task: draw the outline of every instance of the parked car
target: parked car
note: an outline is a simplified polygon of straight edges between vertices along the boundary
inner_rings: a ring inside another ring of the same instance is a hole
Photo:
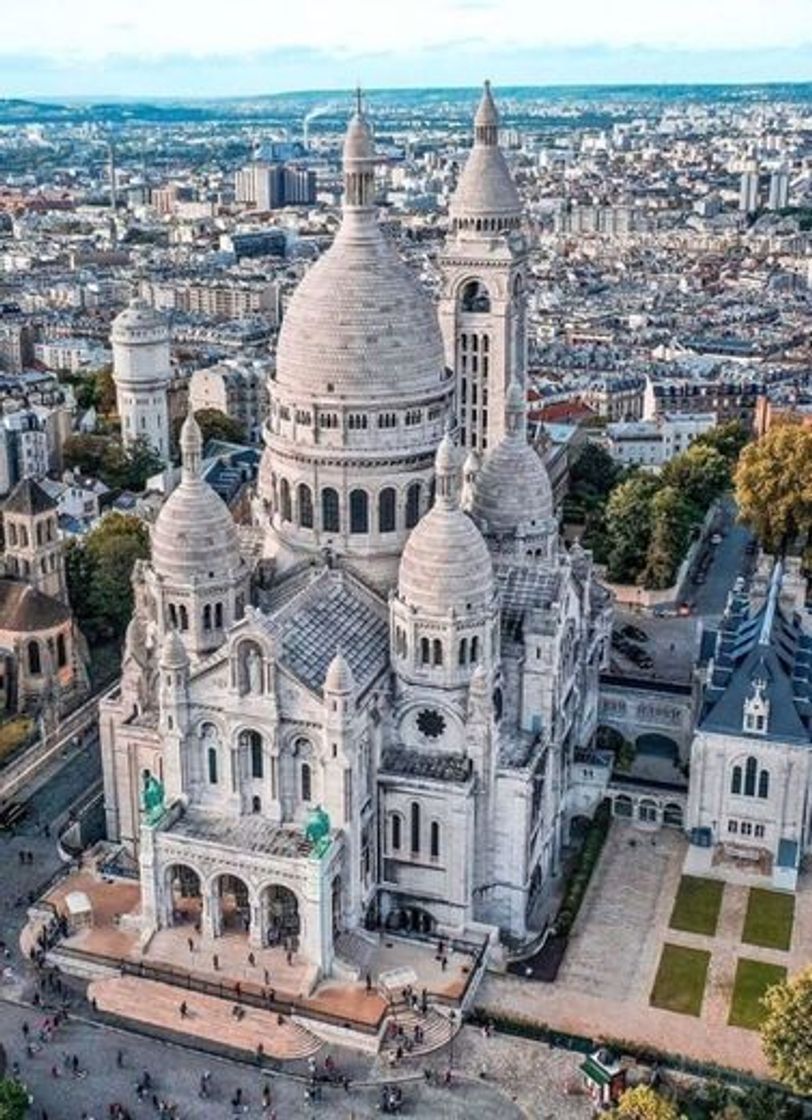
[[[620,634],[629,639],[636,642],[647,642],[649,638],[648,634],[638,627],[629,623],[620,628]]]
[[[721,543],[722,539],[722,534],[717,531],[712,534],[710,538],[710,543],[715,546]]]

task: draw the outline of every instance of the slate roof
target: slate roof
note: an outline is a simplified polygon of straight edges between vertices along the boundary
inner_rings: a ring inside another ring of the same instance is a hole
[[[503,632],[510,637],[521,638],[525,614],[532,609],[548,609],[556,599],[560,589],[560,573],[533,566],[497,565],[494,572],[496,585],[501,604],[501,623]]]
[[[9,496],[3,507],[4,511],[29,515],[34,515],[47,512],[56,509],[56,503],[48,494],[38,482],[30,478],[25,478],[18,483]]]
[[[11,579],[0,579],[0,630],[22,633],[28,633],[50,629],[63,623],[71,618],[71,613],[68,607],[60,601],[40,592],[27,583]]]
[[[717,633],[711,676],[705,688],[699,725],[702,730],[741,735],[748,738],[812,745],[812,637],[804,633],[797,617],[787,617],[780,604],[781,566],[776,564],[766,601],[756,613],[751,614],[747,600],[741,596],[732,597]],[[743,730],[743,712],[745,700],[752,694],[754,680],[766,681],[765,698],[771,703],[766,734]]]
[[[395,774],[461,784],[468,781],[472,773],[472,764],[470,759],[462,756],[397,747],[388,747],[382,752],[380,772],[389,772]]]
[[[272,628],[280,639],[281,661],[314,692],[321,694],[327,669],[335,654],[340,651],[348,662],[359,693],[363,693],[389,665],[389,625],[385,610],[378,609],[347,579],[342,579],[336,572],[325,572],[321,578],[315,580],[283,610],[280,620],[273,619]]]

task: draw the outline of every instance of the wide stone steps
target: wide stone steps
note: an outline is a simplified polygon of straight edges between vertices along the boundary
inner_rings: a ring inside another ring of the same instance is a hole
[[[389,1018],[390,1027],[385,1035],[381,1050],[384,1056],[396,1052],[399,1045],[403,1045],[404,1056],[416,1057],[430,1053],[448,1044],[452,1036],[461,1028],[461,1018],[458,1014],[453,1024],[449,1017],[430,1007],[425,1016],[410,1010],[396,1011]],[[403,1028],[403,1036],[412,1042],[411,1051],[404,1045],[402,1037],[395,1035],[391,1028],[392,1024]],[[414,1041],[414,1025],[419,1025],[423,1031],[423,1040],[419,1043]]]
[[[302,1025],[291,1021],[287,1016],[281,1025],[276,1013],[243,1005],[244,1015],[239,1021],[232,1014],[234,1005],[230,1001],[185,990],[166,984],[130,976],[94,980],[88,988],[88,999],[94,999],[99,1010],[123,1018],[250,1052],[255,1055],[260,1044],[267,1056],[280,1060],[296,1060],[309,1057],[320,1049],[322,1043]],[[181,1017],[180,1006],[184,1000],[187,1006],[187,1017]]]
[[[356,970],[359,976],[364,976],[369,970],[376,950],[376,946],[354,931],[342,931],[335,940],[335,954],[344,965]]]

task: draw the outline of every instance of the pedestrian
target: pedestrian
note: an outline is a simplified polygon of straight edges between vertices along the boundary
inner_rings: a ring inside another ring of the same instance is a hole
[[[372,980],[371,975],[368,971],[365,978],[366,992],[370,993],[372,989]]]
[[[76,1074],[78,1070],[79,1066],[79,1060],[77,1055],[73,1053],[71,1060],[71,1067],[74,1074]]]
[[[269,972],[266,967],[264,970],[264,983],[267,988],[270,983],[270,977]]]
[[[447,970],[448,960],[446,955],[444,954],[441,960],[441,968],[444,973]]]
[[[188,1007],[185,1000],[181,1002],[179,1009],[181,1018],[184,1019],[187,1017],[188,1011]]]
[[[256,963],[255,953],[252,950],[248,955],[248,962],[251,967],[254,967]]]
[[[289,947],[286,952],[286,960],[288,965],[291,966],[292,964],[293,955],[292,951]]]
[[[118,1068],[123,1068],[124,1060],[123,1050],[118,1048],[116,1056],[116,1064]]]
[[[24,1039],[28,1040],[30,1029],[29,1024],[24,1020],[21,1026],[21,1029]]]
[[[214,971],[219,971],[219,957],[217,953],[214,953],[212,959],[213,967]]]
[[[188,949],[190,953],[194,953],[194,942],[192,936],[187,938]]]

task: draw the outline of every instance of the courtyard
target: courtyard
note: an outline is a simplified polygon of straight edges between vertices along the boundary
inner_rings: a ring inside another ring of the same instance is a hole
[[[553,984],[523,982],[515,977],[488,974],[479,991],[477,1005],[492,1013],[524,1018],[592,1038],[619,1038],[762,1075],[768,1074],[757,1031],[762,1013],[760,999],[769,986],[807,965],[812,934],[812,882],[803,875],[795,897],[754,886],[681,875],[688,840],[676,830],[645,831],[615,820],[577,920],[557,981]]]

